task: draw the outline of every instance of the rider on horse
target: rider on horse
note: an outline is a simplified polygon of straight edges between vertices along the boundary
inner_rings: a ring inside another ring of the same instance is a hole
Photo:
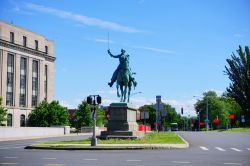
[[[117,79],[118,72],[119,72],[123,69],[124,71],[128,71],[129,76],[129,80],[134,83],[133,84],[135,87],[137,83],[135,80],[131,75],[135,73],[132,73],[130,68],[129,65],[129,55],[127,54],[126,56],[125,51],[124,49],[121,49],[121,54],[117,55],[113,55],[110,51],[110,50],[109,48],[108,53],[109,55],[114,58],[119,58],[119,62],[120,62],[117,68],[113,74],[111,80],[112,81],[108,83],[108,84],[111,88],[113,84]]]

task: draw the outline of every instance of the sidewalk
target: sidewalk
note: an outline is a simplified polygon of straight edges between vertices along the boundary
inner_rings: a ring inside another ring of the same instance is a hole
[[[58,135],[44,136],[40,136],[28,137],[24,137],[8,138],[0,138],[0,142],[3,141],[11,141],[24,140],[35,139],[46,138],[61,137],[65,137],[76,136],[87,135],[91,136],[93,134],[91,133],[77,133],[79,134],[75,133],[71,133],[73,134],[62,135]]]

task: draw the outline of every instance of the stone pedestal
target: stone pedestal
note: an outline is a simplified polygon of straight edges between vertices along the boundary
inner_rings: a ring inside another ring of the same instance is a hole
[[[139,132],[138,129],[138,125],[136,121],[136,117],[137,109],[134,108],[128,105],[128,103],[111,103],[109,107],[109,117],[107,131],[102,131],[100,137],[101,138],[136,138],[141,137],[143,136],[143,132]]]

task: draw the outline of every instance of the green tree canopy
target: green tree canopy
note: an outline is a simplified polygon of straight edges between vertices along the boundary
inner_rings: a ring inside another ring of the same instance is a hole
[[[91,117],[91,107],[86,101],[82,101],[82,103],[78,105],[78,107],[76,111],[75,111],[73,115],[74,121],[74,125],[77,129],[78,128],[85,126],[93,126],[93,121]],[[104,118],[104,113],[103,109],[102,109],[98,106],[96,106],[96,124],[97,126],[101,126],[103,124]]]
[[[250,55],[249,48],[250,47],[246,46],[244,51],[240,45],[238,51],[237,49],[238,56],[237,56],[233,53],[232,52],[231,59],[226,60],[229,66],[225,66],[226,71],[225,72],[228,76],[231,81],[230,85],[227,89],[227,95],[235,99],[236,102],[241,106],[243,113],[246,117],[246,122],[249,126],[250,122]]]
[[[3,108],[2,105],[2,97],[0,97],[0,124],[1,126],[3,122],[7,120],[6,119],[7,109]]]
[[[168,104],[162,103],[163,104],[163,108],[162,112],[166,112],[167,116],[161,118],[162,126],[166,127],[164,128],[169,128],[171,123],[175,123],[179,122],[180,116],[172,106]],[[149,112],[149,119],[146,120],[146,122],[150,124],[152,129],[155,128],[156,115],[156,111],[153,104],[151,105],[145,105],[140,107],[139,109],[140,111],[144,111]]]
[[[29,115],[29,124],[30,126],[43,127],[49,127],[53,125],[69,125],[68,116],[68,114],[66,108],[60,105],[58,101],[53,101],[50,103],[46,102],[48,101],[42,101]]]
[[[210,125],[212,123],[215,127],[216,125],[217,124],[213,124],[213,120],[217,118],[218,118],[220,127],[226,127],[229,123],[229,114],[234,114],[236,118],[239,118],[240,110],[241,110],[239,106],[235,101],[235,100],[227,96],[223,95],[222,97],[218,97],[215,91],[208,91],[203,94],[203,96],[202,100],[197,100],[199,101],[195,103],[195,108],[197,112],[200,111],[200,120],[203,122],[205,122],[206,116],[206,100],[208,100],[208,117]]]

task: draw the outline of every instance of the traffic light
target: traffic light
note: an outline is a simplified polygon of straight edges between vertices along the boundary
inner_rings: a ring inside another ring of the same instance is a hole
[[[181,109],[181,113],[183,116],[183,106]]]
[[[90,96],[87,97],[87,102],[88,104],[92,104],[92,97]]]
[[[101,96],[98,95],[97,98],[97,103],[100,104],[101,104]]]

